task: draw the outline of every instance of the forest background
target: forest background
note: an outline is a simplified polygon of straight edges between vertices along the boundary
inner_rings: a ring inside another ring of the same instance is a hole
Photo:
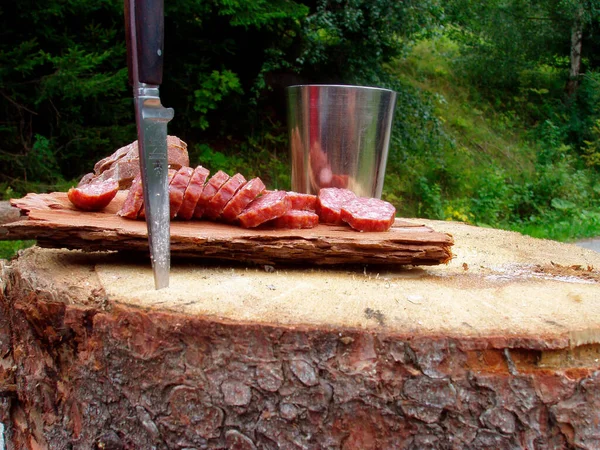
[[[165,5],[165,66],[161,97],[164,105],[175,108],[175,116],[168,131],[188,142],[191,164],[262,177],[270,188],[290,188],[284,89],[290,84],[333,83],[378,86],[396,90],[398,97],[383,197],[395,205],[400,216],[453,220],[523,232],[534,236],[566,241],[600,234],[600,1],[552,0],[405,0],[166,0]],[[0,4],[0,195],[5,199],[29,193],[67,189],[92,168],[95,162],[136,138],[131,91],[127,81],[123,2],[118,0],[25,0]]]

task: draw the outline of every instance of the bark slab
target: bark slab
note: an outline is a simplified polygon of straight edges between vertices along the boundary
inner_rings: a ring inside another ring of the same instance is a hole
[[[421,223],[399,219],[390,231],[382,233],[359,233],[346,226],[320,225],[313,229],[295,230],[244,229],[236,226],[206,221],[172,221],[171,226],[171,251],[173,256],[200,259],[239,261],[261,264],[305,264],[324,265],[347,264],[377,264],[385,266],[414,265],[433,265],[447,263],[452,257],[453,237],[446,233],[437,232]],[[0,230],[6,234],[5,239],[35,239],[41,247],[80,249],[91,251],[116,250],[143,253],[148,251],[148,242],[145,222],[128,220],[116,215],[127,193],[123,190],[104,211],[94,213],[78,211],[71,204],[64,193],[57,192],[49,194],[28,194],[25,198],[11,201],[23,214],[27,214],[27,219],[6,224]]]

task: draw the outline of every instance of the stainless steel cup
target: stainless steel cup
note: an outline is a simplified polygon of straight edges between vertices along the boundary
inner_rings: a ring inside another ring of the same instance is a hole
[[[316,194],[323,187],[337,187],[350,189],[358,195],[380,198],[382,192],[396,98],[395,91],[380,88],[340,85],[300,85],[287,87],[287,113],[292,169],[291,183],[293,191]]]

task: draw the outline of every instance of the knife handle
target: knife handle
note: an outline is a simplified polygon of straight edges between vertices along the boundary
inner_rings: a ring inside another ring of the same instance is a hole
[[[158,85],[162,84],[163,70],[164,36],[164,0],[124,0],[125,6],[125,21],[128,67],[130,84],[135,85],[135,75],[134,64],[137,63],[137,81],[153,85]],[[132,44],[132,38],[135,34],[137,61],[134,62],[134,54]],[[132,30],[131,15],[131,8],[134,3],[134,30]]]

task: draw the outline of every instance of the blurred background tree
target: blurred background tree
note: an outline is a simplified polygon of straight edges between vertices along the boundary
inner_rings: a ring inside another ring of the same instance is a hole
[[[192,165],[201,163],[214,170],[242,171],[247,176],[260,175],[271,189],[290,187],[284,88],[302,83],[334,83],[379,86],[393,89],[399,93],[383,194],[404,215],[456,220],[517,230],[539,236],[563,239],[600,234],[600,39],[598,35],[600,0],[421,0],[171,0],[165,3],[165,72],[160,94],[164,104],[176,110],[168,131],[188,142]],[[35,191],[64,190],[92,169],[94,162],[136,139],[131,90],[127,82],[122,0],[26,0],[0,4],[0,191],[4,198]]]
[[[397,56],[415,33],[437,25],[441,9],[436,0],[400,2],[390,0],[308,1],[274,0],[173,0],[165,3],[165,75],[161,94],[164,104],[175,108],[176,115],[168,130],[189,142],[192,157],[221,161],[230,155],[233,166],[248,155],[236,159],[232,152],[269,151],[285,152],[286,144],[283,88],[300,82],[381,83],[385,81],[384,64]],[[94,162],[136,138],[130,89],[127,85],[122,0],[50,0],[43,2],[27,1],[5,2],[0,8],[0,162],[3,166],[0,183],[16,192],[55,189],[90,171]]]

